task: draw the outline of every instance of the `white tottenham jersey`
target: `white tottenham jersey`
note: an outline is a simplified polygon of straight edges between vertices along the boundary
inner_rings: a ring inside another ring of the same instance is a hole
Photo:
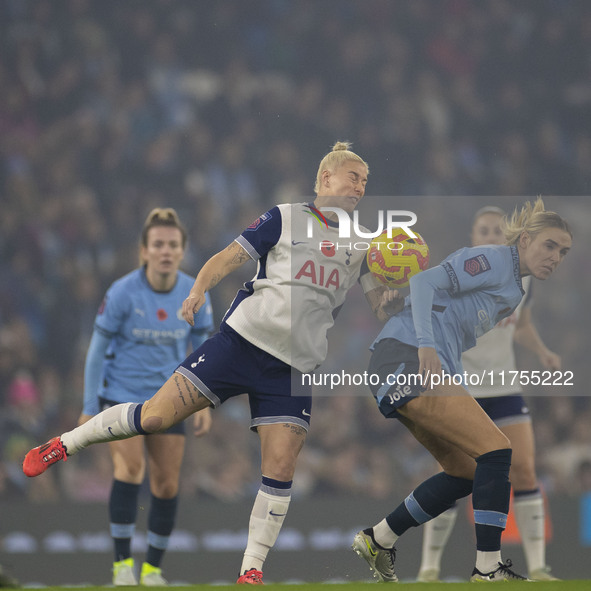
[[[523,287],[525,295],[512,315],[499,322],[494,328],[477,339],[476,345],[462,354],[462,367],[467,374],[477,374],[482,381],[481,384],[467,386],[468,391],[476,398],[499,396],[520,393],[522,389],[518,380],[514,380],[510,372],[516,370],[513,338],[517,322],[524,306],[529,306],[531,302],[531,276],[523,277]]]
[[[363,274],[361,283],[365,292],[381,284],[369,274],[365,260],[366,250],[354,248],[356,239],[340,239],[338,225],[330,220],[319,222],[312,204],[298,203],[277,205],[257,219],[236,240],[257,263],[257,273],[238,293],[223,320],[249,342],[304,373],[312,371],[324,361],[327,353],[327,333],[345,299],[347,292]],[[307,236],[311,230],[313,237]]]

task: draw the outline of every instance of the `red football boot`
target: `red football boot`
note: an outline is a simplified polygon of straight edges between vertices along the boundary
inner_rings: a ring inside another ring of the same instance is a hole
[[[60,437],[54,437],[46,443],[38,447],[34,448],[27,453],[23,462],[23,471],[27,476],[32,477],[38,476],[47,470],[53,464],[60,460],[67,460],[66,450],[61,441]]]

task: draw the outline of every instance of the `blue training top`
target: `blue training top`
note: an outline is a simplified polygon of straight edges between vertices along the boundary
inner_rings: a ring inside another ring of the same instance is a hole
[[[407,296],[403,310],[390,318],[371,346],[372,351],[378,342],[389,337],[417,347],[434,347],[446,371],[452,374],[463,373],[461,361],[462,352],[474,346],[478,337],[492,329],[500,320],[511,315],[524,295],[519,268],[519,254],[516,246],[504,246],[489,245],[459,249],[447,257],[440,265],[415,275],[410,282],[411,294]]]
[[[214,328],[211,302],[207,292],[205,303],[196,315],[194,328],[182,318],[182,304],[194,283],[194,279],[179,270],[174,288],[167,292],[157,292],[150,286],[143,267],[131,272],[113,283],[107,292],[96,317],[92,340],[86,357],[85,372],[84,413],[92,415],[98,413],[98,396],[116,402],[144,402],[157,391],[189,352],[189,343],[194,350],[208,337]]]

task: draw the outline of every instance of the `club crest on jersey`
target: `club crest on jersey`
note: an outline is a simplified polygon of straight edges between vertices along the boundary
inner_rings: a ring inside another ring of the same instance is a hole
[[[487,271],[491,269],[491,265],[484,254],[481,254],[466,260],[464,263],[464,271],[473,277]]]
[[[255,230],[261,226],[272,217],[270,213],[271,212],[267,212],[263,214],[253,222],[245,229],[247,230]]]

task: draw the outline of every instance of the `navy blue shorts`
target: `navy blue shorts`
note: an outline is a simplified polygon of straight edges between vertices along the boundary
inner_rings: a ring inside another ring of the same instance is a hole
[[[185,435],[185,425],[183,421],[175,424],[165,431],[155,434],[147,434],[146,436],[162,434],[174,434]],[[109,400],[99,396],[99,407],[101,411],[121,403]]]
[[[397,410],[411,400],[418,397],[425,390],[417,379],[419,366],[418,351],[416,347],[401,342],[395,339],[389,338],[380,341],[376,346],[371,356],[367,373],[379,376],[379,380],[371,380],[371,389],[380,411],[387,418],[401,418]]]
[[[493,421],[499,426],[528,422],[531,420],[529,409],[523,398],[519,393],[515,395],[509,395],[490,397],[476,398],[477,401]]]
[[[212,404],[216,408],[230,398],[246,393],[249,397],[251,416],[251,429],[255,430],[260,425],[280,423],[294,423],[308,430],[311,413],[311,385],[303,385],[302,374],[287,364],[250,343],[225,323],[221,327],[220,331],[207,340],[184,361],[176,370],[187,378]]]

